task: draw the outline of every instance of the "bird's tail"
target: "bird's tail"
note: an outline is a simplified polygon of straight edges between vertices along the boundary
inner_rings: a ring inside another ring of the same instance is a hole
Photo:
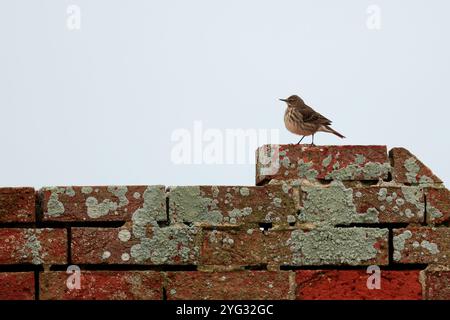
[[[323,126],[323,131],[331,133],[341,138],[345,138],[345,136],[344,136],[330,127],[331,126]]]

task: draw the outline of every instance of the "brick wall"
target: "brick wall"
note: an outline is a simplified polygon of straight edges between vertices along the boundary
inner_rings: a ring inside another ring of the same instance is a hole
[[[123,186],[47,187],[37,191],[32,188],[0,188],[0,299],[324,299],[450,299],[450,234],[449,229],[450,201],[449,192],[438,177],[410,152],[402,148],[394,148],[388,153],[385,146],[334,146],[312,147],[292,145],[262,146],[257,153],[256,186]],[[380,266],[380,289],[369,289],[366,283],[378,274],[367,273],[368,266]],[[79,289],[68,284],[75,285],[78,273],[67,273],[67,267],[73,265],[80,267]]]

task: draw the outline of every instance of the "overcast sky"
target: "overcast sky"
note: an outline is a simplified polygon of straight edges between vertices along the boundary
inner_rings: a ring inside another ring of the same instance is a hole
[[[205,158],[198,164],[176,164],[171,155],[180,133],[194,135],[195,120],[202,125],[202,130],[218,133],[232,132],[242,128],[262,135],[265,130],[278,129],[280,143],[296,143],[299,139],[285,130],[283,122],[284,104],[276,99],[296,93],[318,111],[334,121],[333,127],[348,137],[345,141],[328,134],[317,134],[315,144],[374,144],[406,147],[431,168],[448,186],[450,179],[449,91],[450,77],[450,1],[374,1],[352,0],[341,1],[183,0],[146,1],[78,0],[2,0],[0,6],[0,186],[144,184],[187,185],[195,184],[254,185],[255,168],[253,164],[205,164]]]

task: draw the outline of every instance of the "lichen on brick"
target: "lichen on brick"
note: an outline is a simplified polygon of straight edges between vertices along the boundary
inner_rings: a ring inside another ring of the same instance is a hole
[[[188,187],[175,187],[171,188],[170,195],[171,200],[170,203],[170,209],[173,214],[171,218],[176,222],[192,222],[209,221],[218,224],[223,222],[224,218],[216,203],[212,198],[204,196],[199,186],[192,186]],[[179,215],[178,213],[183,213]]]
[[[199,248],[193,245],[195,237],[198,231],[197,227],[181,225],[173,225],[175,226],[163,227],[155,227],[151,229],[151,236],[147,237],[146,235],[140,237],[140,243],[136,244],[131,247],[130,253],[136,262],[141,263],[145,262],[149,260],[154,264],[191,263],[196,262],[199,252]]]
[[[297,164],[298,172],[298,177],[301,178],[305,178],[309,180],[315,180],[318,175],[319,174],[317,170],[313,169],[314,164],[312,163],[314,162],[304,162],[303,159],[299,159]]]
[[[404,232],[396,236],[394,236],[393,241],[394,250],[393,257],[395,261],[400,261],[401,259],[401,254],[405,247],[405,242],[412,237],[412,232],[408,230],[405,230]]]
[[[21,253],[24,258],[26,258],[31,255],[32,261],[32,263],[36,265],[41,264],[42,264],[44,260],[42,259],[45,258],[41,255],[42,247],[41,243],[36,235],[41,233],[41,230],[37,229],[27,229],[24,236],[26,241]]]
[[[326,179],[342,180],[354,180],[358,178],[366,179],[368,180],[375,179],[386,176],[390,172],[391,168],[390,164],[388,163],[367,162],[365,163],[366,159],[363,155],[357,154],[354,162],[342,168],[341,169],[338,161],[333,167],[333,171],[326,175]]]
[[[419,163],[418,162],[416,157],[413,156],[407,159],[406,159],[404,163],[404,167],[406,170],[405,174],[407,182],[413,184],[418,184],[418,185],[423,187],[430,186],[434,184],[434,179],[425,175],[418,176],[421,168]]]
[[[368,263],[376,259],[379,254],[379,249],[376,248],[377,243],[382,239],[387,238],[388,230],[384,229],[360,228],[332,228],[328,227],[314,230],[307,232],[300,230],[293,230],[286,244],[289,246],[292,253],[292,263],[295,265],[316,265],[337,264],[358,265]]]
[[[126,186],[108,186],[108,191],[119,199],[118,203],[109,199],[104,199],[100,204],[94,196],[91,196],[86,199],[85,204],[87,208],[87,215],[91,218],[99,218],[104,216],[110,213],[110,212],[114,212],[118,209],[127,206],[129,202],[126,196],[128,189]]]
[[[333,181],[329,186],[313,186],[303,185],[301,188],[305,195],[303,201],[303,205],[300,211],[299,220],[303,222],[316,222],[323,225],[332,225],[356,223],[374,223],[378,222],[378,210],[371,208],[365,212],[358,213],[353,200],[353,190],[344,186],[341,181]]]
[[[47,215],[52,217],[56,217],[60,216],[65,213],[65,209],[63,204],[59,199],[59,194],[64,194],[65,192],[65,188],[61,187],[47,187],[42,189],[42,191],[49,191],[50,195],[49,199],[47,203],[47,209],[45,213],[44,211],[44,215]]]

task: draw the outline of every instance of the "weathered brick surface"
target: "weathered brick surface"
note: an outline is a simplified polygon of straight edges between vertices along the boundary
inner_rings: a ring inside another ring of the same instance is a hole
[[[396,229],[393,230],[394,261],[400,263],[435,263],[450,264],[450,228],[442,227],[435,228],[427,227],[408,227],[410,228]]]
[[[278,272],[262,271],[239,271],[237,272],[169,272],[167,276],[168,280],[166,290],[168,299],[171,300],[230,300],[266,300],[264,299],[277,300],[289,299],[293,295],[290,281],[291,272],[285,271]]]
[[[448,223],[450,219],[450,191],[445,188],[426,188],[425,192],[426,192],[427,221],[428,224],[437,224]]]
[[[414,155],[407,150],[403,148],[393,148],[389,153],[393,163],[393,168],[392,177],[394,181],[398,183],[415,184],[425,185],[434,184],[442,184],[442,180],[438,177]]]
[[[167,221],[166,211],[165,186],[92,186],[86,186],[84,187],[47,187],[40,190],[42,200],[43,216],[43,221],[129,221],[133,219],[138,215],[145,215],[152,218],[157,221]]]
[[[370,286],[374,284],[372,279],[369,278],[373,273],[368,274],[365,270],[302,270],[296,272],[296,299],[303,300],[420,300],[422,297],[422,288],[419,279],[419,275],[420,271],[389,271],[381,270],[380,275],[380,289],[369,289],[367,285],[368,279]]]
[[[7,272],[5,273],[0,273],[0,300],[35,300],[35,293],[34,272]]]
[[[216,265],[239,266],[250,266],[263,264],[269,262],[269,258],[265,246],[266,237],[259,228],[250,228],[247,230],[232,230],[224,231],[212,230],[204,231],[204,237],[200,255],[201,259],[199,264],[203,265]]]
[[[0,188],[0,222],[35,222],[35,190],[32,188],[22,187],[24,188]]]
[[[21,264],[25,263],[40,264],[63,264],[67,263],[67,233],[65,229],[33,229],[11,228],[0,229],[0,264]]]
[[[339,182],[332,182],[331,184],[322,186],[312,185],[304,185],[301,187],[302,193],[301,207],[299,219],[303,222],[309,222],[334,226],[339,225],[347,225],[353,223],[419,223],[424,222],[424,214],[425,208],[422,190],[417,187],[380,187],[376,186],[348,188]]]
[[[266,264],[282,266],[329,265],[369,265],[373,264],[384,265],[388,263],[388,230],[371,228],[326,228],[307,231],[299,230],[277,230],[262,232],[258,229],[219,231],[206,231],[201,253],[201,265],[253,265]]]
[[[100,263],[115,264],[138,264],[159,265],[172,264],[183,265],[196,264],[198,259],[198,254],[199,250],[197,237],[200,231],[198,228],[181,225],[177,225],[160,228],[156,226],[137,225],[129,225],[119,228],[73,228],[71,248],[72,252],[72,261],[77,264],[96,264]]]
[[[172,222],[179,222],[198,223],[206,225],[240,225],[252,223],[254,224],[266,222],[272,222],[278,225],[288,225],[289,222],[295,222],[297,213],[299,209],[299,188],[286,185],[272,185],[270,186],[255,187],[237,186],[197,186],[175,187],[171,188],[169,195],[169,215]]]
[[[390,168],[390,164],[388,159],[386,146],[316,146],[294,145],[266,145],[259,148],[257,152],[257,169],[256,184],[261,184],[271,179],[282,180],[292,180],[305,179],[312,180],[316,179],[335,180],[370,180],[387,179]],[[264,172],[269,167],[280,168],[271,173]],[[265,164],[265,159],[273,159],[269,164]]]
[[[430,265],[427,269],[421,272],[422,283],[423,287],[423,298],[427,300],[450,300],[450,266],[436,265]]]
[[[67,285],[68,278],[73,275],[65,272],[44,272],[40,274],[40,299],[43,300],[162,300],[163,290],[163,277],[160,272],[144,271],[81,271],[80,276],[80,289],[69,289]]]

